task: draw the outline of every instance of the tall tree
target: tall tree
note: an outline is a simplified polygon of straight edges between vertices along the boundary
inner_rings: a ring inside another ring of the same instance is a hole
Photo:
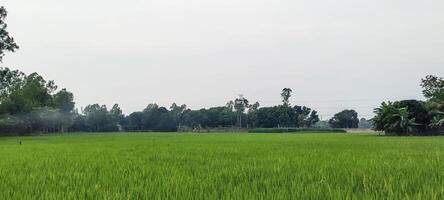
[[[354,110],[344,110],[334,115],[334,117],[329,120],[329,124],[334,128],[358,128],[359,121],[358,117],[358,113]]]
[[[25,79],[26,75],[22,72],[18,70],[12,70],[8,68],[0,67],[0,105],[6,99],[14,92],[21,88],[25,82]]]
[[[249,105],[249,112],[257,111],[260,106],[260,103],[259,102],[255,102],[254,104]]]
[[[429,108],[434,116],[432,122],[428,125],[433,128],[441,130],[444,130],[444,78],[431,75],[430,75],[421,80],[421,85],[423,88],[423,93],[425,97],[429,100],[427,103]]]
[[[112,108],[111,108],[109,112],[111,120],[111,123],[116,126],[121,126],[125,117],[122,110],[118,104],[114,104]]]
[[[178,123],[178,127],[176,127],[180,130],[182,124],[183,118],[183,116],[186,110],[187,110],[187,106],[184,104],[180,106],[179,106],[175,103],[173,103],[170,108],[171,111],[174,118],[175,118],[174,120]]]
[[[320,121],[319,116],[316,110],[312,110],[309,116],[306,121],[306,126],[307,128],[311,128],[313,126],[318,122]]]
[[[2,62],[4,56],[6,51],[13,52],[19,48],[19,46],[15,43],[14,38],[10,36],[8,31],[7,30],[7,25],[4,20],[7,16],[7,12],[5,8],[3,7],[4,6],[0,7],[0,62]]]
[[[72,112],[75,106],[73,93],[72,93],[68,91],[65,88],[53,95],[53,99],[54,107],[58,109],[63,113],[67,113]]]
[[[290,105],[289,100],[291,96],[292,92],[292,89],[288,88],[284,88],[281,93],[281,95],[282,101],[284,106],[288,106]]]
[[[226,107],[230,110],[233,111],[234,107],[234,101],[230,100],[230,101],[226,103]]]
[[[57,88],[53,81],[48,81],[44,80],[41,76],[36,73],[34,73],[28,76],[24,75],[15,77],[14,79],[17,79],[18,84],[12,86],[8,89],[1,91],[3,92],[0,99],[1,102],[0,107],[0,113],[10,113],[8,114],[26,113],[31,112],[34,108],[45,107],[52,107],[52,94]]]
[[[106,130],[108,111],[106,105],[93,104],[86,106],[83,110],[83,112],[86,118],[86,125],[89,127],[90,131],[104,131]]]
[[[238,116],[239,127],[242,128],[242,116],[243,116],[246,109],[249,105],[249,101],[242,95],[238,95],[240,96],[234,101],[234,109],[235,109]]]
[[[294,120],[296,128],[297,127],[306,127],[310,124],[308,124],[308,119],[310,115],[312,109],[305,106],[299,106],[295,105],[293,109],[295,114]]]
[[[444,100],[444,78],[431,75],[427,75],[424,79],[421,80],[421,85],[423,88],[423,92],[424,96],[430,100],[435,101],[443,102]]]

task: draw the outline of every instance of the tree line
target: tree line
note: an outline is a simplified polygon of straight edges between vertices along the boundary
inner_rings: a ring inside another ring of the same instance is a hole
[[[284,104],[270,107],[260,107],[259,102],[251,103],[242,95],[222,106],[194,110],[187,108],[186,104],[180,105],[174,103],[168,108],[154,104],[150,104],[144,109],[125,116],[117,103],[108,110],[107,105],[91,104],[80,110],[75,109],[74,94],[65,89],[58,90],[53,81],[47,81],[37,73],[27,74],[1,66],[0,77],[2,86],[0,90],[0,133],[18,133],[25,134],[35,132],[41,132],[45,133],[52,132],[83,131],[97,132],[114,131],[173,131],[182,130],[193,131],[205,129],[228,127],[235,128],[251,128],[298,127],[309,128],[314,126],[320,120],[317,111],[305,106],[292,106],[289,102],[292,90],[286,87],[281,94],[283,103]]]
[[[290,98],[293,91],[289,88],[284,88],[281,94],[282,104],[270,107],[260,107],[259,102],[252,103],[242,95],[222,106],[194,110],[187,108],[186,104],[180,105],[174,103],[168,108],[154,104],[150,104],[143,110],[124,115],[118,104],[113,105],[110,109],[105,105],[91,104],[80,110],[75,109],[74,94],[65,89],[57,90],[57,87],[53,81],[47,81],[37,73],[27,74],[1,66],[0,71],[1,86],[0,93],[0,134],[14,133],[27,134],[34,132],[50,133],[55,132],[81,131],[96,132],[119,131],[199,131],[203,129],[222,128],[277,128],[281,127],[304,128],[310,128],[320,122],[318,112],[308,107],[290,104]],[[357,112],[353,110],[344,110],[329,120],[329,126],[335,128],[357,128],[359,121]]]

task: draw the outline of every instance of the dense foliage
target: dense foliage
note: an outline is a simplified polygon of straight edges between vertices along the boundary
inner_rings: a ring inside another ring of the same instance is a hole
[[[358,113],[354,110],[344,110],[334,115],[329,121],[330,126],[333,128],[358,128],[359,124],[360,121],[358,117]]]
[[[0,132],[4,134],[13,133],[27,133],[35,131],[50,132],[63,132],[71,126],[72,122],[74,105],[73,98],[73,94],[65,89],[56,92],[57,86],[51,81],[47,81],[42,77],[36,73],[28,75],[16,70],[11,70],[8,68],[0,67],[0,82],[2,87],[0,89]]]
[[[375,109],[376,116],[373,119],[376,130],[384,131],[386,134],[393,135],[438,135],[444,133],[444,79],[436,76],[428,76],[422,80],[423,93],[427,100],[427,101],[408,100],[392,102],[383,102],[380,107]]]
[[[298,106],[290,107],[289,104],[270,107],[259,108],[259,103],[249,104],[247,98],[241,97],[229,102],[226,106],[222,106],[196,110],[187,109],[186,105],[179,106],[174,103],[169,109],[155,104],[149,104],[144,110],[132,113],[124,117],[117,103],[109,112],[105,105],[100,106],[97,104],[87,106],[74,120],[73,130],[78,131],[116,131],[120,130],[133,131],[198,131],[216,128],[251,128],[298,127],[309,128],[319,121],[319,118],[316,111],[303,106]]]
[[[187,109],[186,105],[173,104],[169,109],[155,104],[150,104],[143,110],[125,116],[117,103],[109,110],[106,105],[91,104],[79,111],[74,109],[75,105],[73,94],[65,89],[57,91],[57,87],[53,81],[47,81],[37,73],[27,74],[1,66],[0,71],[0,127],[0,134],[28,134],[34,132],[55,132],[78,131],[98,132],[113,131],[175,131],[179,130],[190,131],[199,131],[203,129],[224,128],[271,128],[280,127],[311,128],[320,120],[316,111],[304,106],[290,106],[288,99],[290,95],[289,89],[283,89],[288,93],[283,99],[283,105],[261,108],[259,103],[249,104],[248,100],[242,96],[222,106],[196,110]]]
[[[259,103],[250,104],[246,98],[241,96],[223,106],[195,110],[187,109],[186,105],[173,104],[169,109],[155,104],[150,104],[143,110],[125,116],[117,103],[109,110],[106,105],[93,104],[89,105],[79,111],[75,110],[74,98],[73,94],[65,89],[57,91],[57,87],[53,81],[47,81],[37,73],[27,75],[17,70],[0,67],[0,81],[1,85],[0,92],[0,133],[5,134],[16,133],[25,134],[35,132],[55,132],[78,131],[103,132],[108,131],[175,131],[179,130],[196,131],[206,129],[226,127],[231,128],[273,128],[278,127],[311,128],[320,120],[316,111],[304,106],[291,106],[288,99],[292,92],[287,88],[282,91],[288,93],[283,97],[283,105],[261,108]]]

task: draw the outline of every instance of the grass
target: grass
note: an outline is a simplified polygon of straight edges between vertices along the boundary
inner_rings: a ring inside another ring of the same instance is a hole
[[[444,199],[444,137],[388,137],[368,134],[208,134],[146,133],[134,133],[128,134],[111,133],[107,134],[81,134],[58,136],[46,136],[18,138],[14,137],[0,138],[0,199]]]

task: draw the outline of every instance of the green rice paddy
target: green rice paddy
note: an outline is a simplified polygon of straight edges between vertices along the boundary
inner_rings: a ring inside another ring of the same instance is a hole
[[[0,199],[444,199],[444,137],[389,137],[372,134],[329,133],[311,134],[278,134],[216,133],[208,134],[176,133],[114,133],[88,134],[80,134],[22,137],[0,137]]]

